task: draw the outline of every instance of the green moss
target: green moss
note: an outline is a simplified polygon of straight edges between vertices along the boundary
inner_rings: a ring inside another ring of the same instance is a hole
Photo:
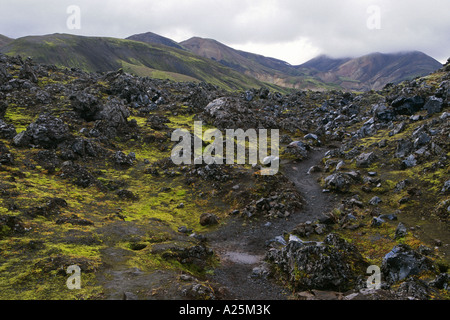
[[[25,131],[29,124],[31,124],[36,118],[36,116],[34,116],[30,115],[25,107],[19,107],[15,104],[9,104],[9,105],[6,111],[5,117],[4,117],[7,122],[11,123],[15,126],[17,133],[19,133],[23,131]]]

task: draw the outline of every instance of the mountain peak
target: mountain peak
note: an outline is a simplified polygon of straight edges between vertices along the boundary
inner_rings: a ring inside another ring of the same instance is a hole
[[[176,42],[168,38],[159,35],[152,32],[147,32],[145,33],[144,33],[133,35],[125,39],[129,40],[138,41],[147,43],[152,44],[164,45],[170,47],[178,49],[185,49]]]
[[[382,88],[388,83],[397,83],[417,77],[426,75],[440,68],[441,64],[431,57],[420,51],[405,51],[407,52],[388,53],[374,52],[357,58],[337,59],[330,59],[322,56],[311,60],[300,66],[304,68],[312,68],[319,72],[314,75],[323,81],[336,83],[345,88],[354,90],[363,89],[371,89],[378,90]]]

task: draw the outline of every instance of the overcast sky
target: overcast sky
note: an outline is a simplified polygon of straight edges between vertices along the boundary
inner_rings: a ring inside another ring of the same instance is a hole
[[[334,57],[357,56],[373,52],[385,53],[412,50],[422,51],[443,63],[450,55],[450,0],[229,0],[107,0],[103,1],[83,0],[0,0],[0,34],[15,38],[30,35],[39,35],[55,33],[67,33],[92,36],[107,36],[124,38],[134,34],[150,31],[180,41],[196,36],[213,39],[235,48],[280,59],[295,65],[302,63],[320,54],[326,54]],[[67,20],[74,21],[66,9],[72,5],[78,6],[80,10],[80,29],[68,29]]]

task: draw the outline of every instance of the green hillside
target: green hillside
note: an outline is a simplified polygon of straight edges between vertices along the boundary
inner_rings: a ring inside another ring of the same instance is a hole
[[[262,82],[233,70],[209,59],[200,57],[188,52],[162,45],[150,44],[136,41],[113,38],[79,36],[64,34],[55,34],[43,36],[31,36],[18,39],[1,48],[0,52],[13,56],[18,55],[25,57],[30,56],[38,63],[55,65],[61,67],[79,68],[89,72],[106,72],[122,68],[126,71],[138,75],[180,81],[202,81],[213,84],[228,90],[240,90],[265,86],[275,90],[284,91],[279,87]]]

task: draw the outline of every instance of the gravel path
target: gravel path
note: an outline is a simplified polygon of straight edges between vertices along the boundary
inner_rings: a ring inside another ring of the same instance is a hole
[[[219,257],[221,262],[212,277],[211,281],[218,283],[226,288],[227,298],[234,299],[257,300],[280,300],[288,298],[288,292],[271,280],[264,277],[254,275],[255,268],[260,268],[264,266],[263,258],[267,249],[266,242],[278,236],[282,236],[284,232],[289,232],[300,223],[308,220],[313,221],[332,208],[336,200],[332,194],[322,192],[322,188],[317,182],[318,175],[314,173],[307,175],[309,168],[318,164],[323,157],[325,150],[320,149],[311,151],[308,159],[299,163],[287,163],[282,165],[282,169],[287,177],[293,181],[303,197],[304,207],[300,212],[293,214],[287,219],[281,219],[268,221],[245,221],[240,218],[232,218],[222,227],[218,230],[209,234],[208,237],[210,246]]]

